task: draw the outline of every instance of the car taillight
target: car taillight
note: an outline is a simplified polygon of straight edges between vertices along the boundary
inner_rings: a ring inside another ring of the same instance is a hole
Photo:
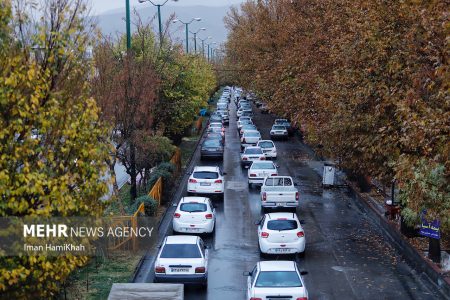
[[[267,197],[266,192],[263,192],[262,196],[262,200],[265,201],[267,200]]]
[[[205,217],[207,219],[212,219],[213,218],[213,214],[206,214]]]
[[[155,273],[165,273],[165,267],[157,267],[159,266],[155,267]]]
[[[189,183],[197,183],[197,180],[193,179],[189,179]]]
[[[182,215],[178,213],[174,213],[174,218],[180,218],[181,216]]]
[[[295,300],[308,300],[308,298],[306,297],[300,297]]]
[[[305,232],[301,231],[297,233],[297,236],[300,238],[304,237],[304,233]]]
[[[271,174],[271,176],[277,176],[279,174],[273,173],[275,174]]]
[[[251,296],[250,300],[262,300],[262,298],[252,297]]]
[[[217,180],[216,179],[214,183],[222,183],[222,180],[220,179]]]
[[[298,202],[299,198],[299,192],[296,192],[295,197],[295,198]]]
[[[243,157],[243,160],[248,160],[248,158],[247,157]]]
[[[266,160],[265,156],[263,156],[259,158],[261,159],[259,160]]]
[[[195,269],[195,273],[205,273],[206,270],[205,267],[196,267]]]
[[[262,238],[268,238],[269,237],[269,233],[265,232],[262,232],[261,235]]]
[[[251,174],[248,176],[252,177],[256,177],[256,174]]]

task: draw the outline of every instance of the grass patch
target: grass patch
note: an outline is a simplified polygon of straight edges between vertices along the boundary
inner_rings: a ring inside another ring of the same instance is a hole
[[[67,281],[71,283],[66,289],[67,300],[88,300],[107,299],[108,296],[113,283],[127,283],[131,281],[134,270],[143,253],[121,252],[120,253],[116,253],[112,256],[103,260],[93,258],[86,266],[75,271]]]

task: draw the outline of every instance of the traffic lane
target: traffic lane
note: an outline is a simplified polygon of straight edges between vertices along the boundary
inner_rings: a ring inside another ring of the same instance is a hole
[[[230,104],[230,123],[226,130],[225,152],[223,168],[226,173],[224,202],[214,201],[216,208],[216,227],[214,236],[204,238],[205,242],[213,247],[209,250],[208,286],[206,291],[193,287],[185,287],[185,299],[212,299],[222,300],[245,299],[246,277],[242,276],[243,271],[250,270],[259,259],[259,254],[257,246],[257,238],[252,220],[257,217],[252,215],[253,210],[249,208],[247,185],[247,172],[240,167],[240,145],[237,131],[235,109],[234,104]]]
[[[309,272],[305,279],[311,299],[333,299],[337,298],[354,299],[380,299],[380,295],[385,299],[397,298],[402,299],[439,299],[439,295],[425,282],[421,281],[404,261],[399,260],[394,250],[384,238],[377,225],[359,210],[348,190],[344,189],[334,189],[324,190],[321,186],[321,178],[312,166],[317,165],[312,151],[294,137],[285,142],[276,142],[278,157],[277,162],[280,166],[280,174],[290,174],[299,185],[301,203],[297,211],[299,218],[305,220],[306,250],[306,258],[298,261],[301,267]],[[254,119],[264,138],[268,138],[270,128],[275,118],[270,115],[263,115],[256,113]],[[259,193],[251,193],[251,198],[259,199]]]

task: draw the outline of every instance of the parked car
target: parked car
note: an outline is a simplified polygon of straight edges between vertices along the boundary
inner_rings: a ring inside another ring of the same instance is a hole
[[[241,155],[241,167],[243,167],[251,165],[253,161],[264,160],[265,160],[265,156],[262,151],[260,147],[255,147],[249,146],[251,147],[246,147],[243,151]]]
[[[199,236],[185,235],[178,235],[176,236],[167,236],[164,240],[155,262],[154,273],[154,282],[165,282],[191,284],[199,284],[205,287],[207,286],[208,262],[208,247],[205,246],[203,241]]]
[[[286,119],[276,119],[274,122],[275,125],[281,125],[285,127],[288,132],[289,135],[293,135],[294,131],[293,127],[292,127],[290,122]]]
[[[221,140],[224,145],[225,143],[225,136],[220,132],[207,132],[206,135],[206,139],[216,139]]]
[[[253,115],[253,114],[252,110],[244,109],[241,114],[241,116],[247,116],[252,117]]]
[[[257,132],[257,127],[253,124],[246,124],[242,125],[239,132],[239,136],[242,136],[243,132],[246,131],[251,131],[251,130],[255,131],[256,130]]]
[[[223,133],[225,131],[225,127],[223,126],[222,122],[211,122],[208,126],[208,128],[220,128]]]
[[[172,226],[174,233],[189,233],[194,234],[213,233],[215,225],[215,210],[209,198],[205,197],[182,197],[173,216]]]
[[[207,134],[212,133],[218,133],[222,135],[220,136],[222,136],[224,140],[225,138],[225,133],[221,128],[217,127],[208,127],[207,132]]]
[[[261,188],[261,206],[263,211],[266,211],[267,208],[287,208],[296,209],[299,203],[299,192],[294,183],[292,177],[286,176],[270,176],[266,177]]]
[[[244,272],[244,276],[248,276],[247,283],[247,291],[246,300],[269,299],[285,299],[308,300],[308,292],[305,286],[302,276],[303,275],[307,274],[307,272],[299,270],[295,261],[262,261],[258,262],[251,272]]]
[[[253,122],[249,119],[242,119],[244,120],[239,120],[237,123],[237,127],[238,133],[243,125],[253,124]]]
[[[287,139],[288,137],[288,133],[286,128],[282,125],[273,125],[270,131],[270,135],[271,139]]]
[[[256,146],[261,147],[262,150],[266,157],[267,158],[276,159],[277,155],[277,150],[275,144],[272,140],[259,140]]]
[[[228,111],[220,111],[221,113],[222,119],[222,123],[226,125],[229,125],[229,115]]]
[[[222,123],[222,117],[221,115],[217,113],[218,114],[214,114],[210,116],[209,123]]]
[[[242,149],[249,146],[255,146],[260,139],[261,141],[261,135],[259,131],[255,130],[248,130],[250,131],[245,130],[242,135],[241,138],[241,149]]]
[[[274,162],[261,160],[262,161],[254,161],[251,165],[248,171],[248,184],[249,188],[251,188],[253,183],[254,184],[262,184],[266,176],[277,176],[278,174],[278,169],[277,171],[278,166],[273,163]]]
[[[305,234],[297,215],[294,213],[279,212],[281,213],[275,213],[265,214],[259,222],[257,222],[258,228],[259,249],[263,257],[266,254],[297,254],[303,258],[305,251]]]
[[[210,158],[217,158],[223,160],[224,152],[224,145],[222,141],[222,139],[205,139],[202,144],[201,147],[201,159]]]

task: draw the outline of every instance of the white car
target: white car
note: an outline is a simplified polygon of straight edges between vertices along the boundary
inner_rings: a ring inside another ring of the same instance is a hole
[[[249,146],[255,146],[260,139],[261,141],[261,135],[259,131],[255,130],[244,130],[241,137],[241,147],[242,149]]]
[[[224,133],[225,129],[222,123],[214,122],[212,123],[210,123],[208,127],[211,128],[220,128]]]
[[[189,178],[188,182],[187,189],[188,194],[192,195],[196,194],[197,195],[216,195],[223,199],[224,191],[224,178],[223,176],[227,174],[222,172],[219,167],[215,166],[196,166],[193,171]]]
[[[258,230],[259,248],[261,254],[297,254],[303,257],[305,252],[305,234],[300,221],[295,213],[279,212],[281,213],[275,213],[265,214],[258,223]]]
[[[249,146],[244,149],[241,155],[241,167],[247,166],[251,165],[254,161],[265,160],[265,156],[260,147],[255,147]]]
[[[271,299],[308,300],[308,292],[305,286],[302,276],[308,273],[298,269],[297,264],[293,261],[259,261],[251,272],[244,272],[244,276],[248,276],[247,283],[247,291],[246,300],[253,300],[262,299],[267,300]]]
[[[237,123],[237,128],[238,132],[241,130],[242,126],[246,125],[250,125],[254,123],[250,120],[244,119],[246,120],[241,120],[243,121],[239,120]]]
[[[173,216],[173,220],[172,224],[174,233],[191,233],[195,234],[210,233],[214,232],[215,220],[215,210],[209,198],[203,197],[182,197]]]
[[[248,171],[248,184],[249,188],[251,188],[253,183],[254,184],[263,184],[264,180],[265,177],[270,176],[277,176],[278,174],[277,165],[270,161],[260,160],[262,161],[254,161],[250,167]]]
[[[270,131],[270,135],[271,139],[287,139],[288,137],[288,132],[285,126],[281,125],[273,125]]]
[[[205,246],[202,239],[198,236],[184,235],[179,235],[177,236],[167,236],[164,240],[155,262],[154,271],[154,282],[171,282],[189,284],[200,284],[204,286],[207,286],[208,262],[208,250]]]
[[[267,158],[276,159],[277,155],[277,150],[275,144],[272,140],[261,140],[255,145],[261,148],[266,157]]]

